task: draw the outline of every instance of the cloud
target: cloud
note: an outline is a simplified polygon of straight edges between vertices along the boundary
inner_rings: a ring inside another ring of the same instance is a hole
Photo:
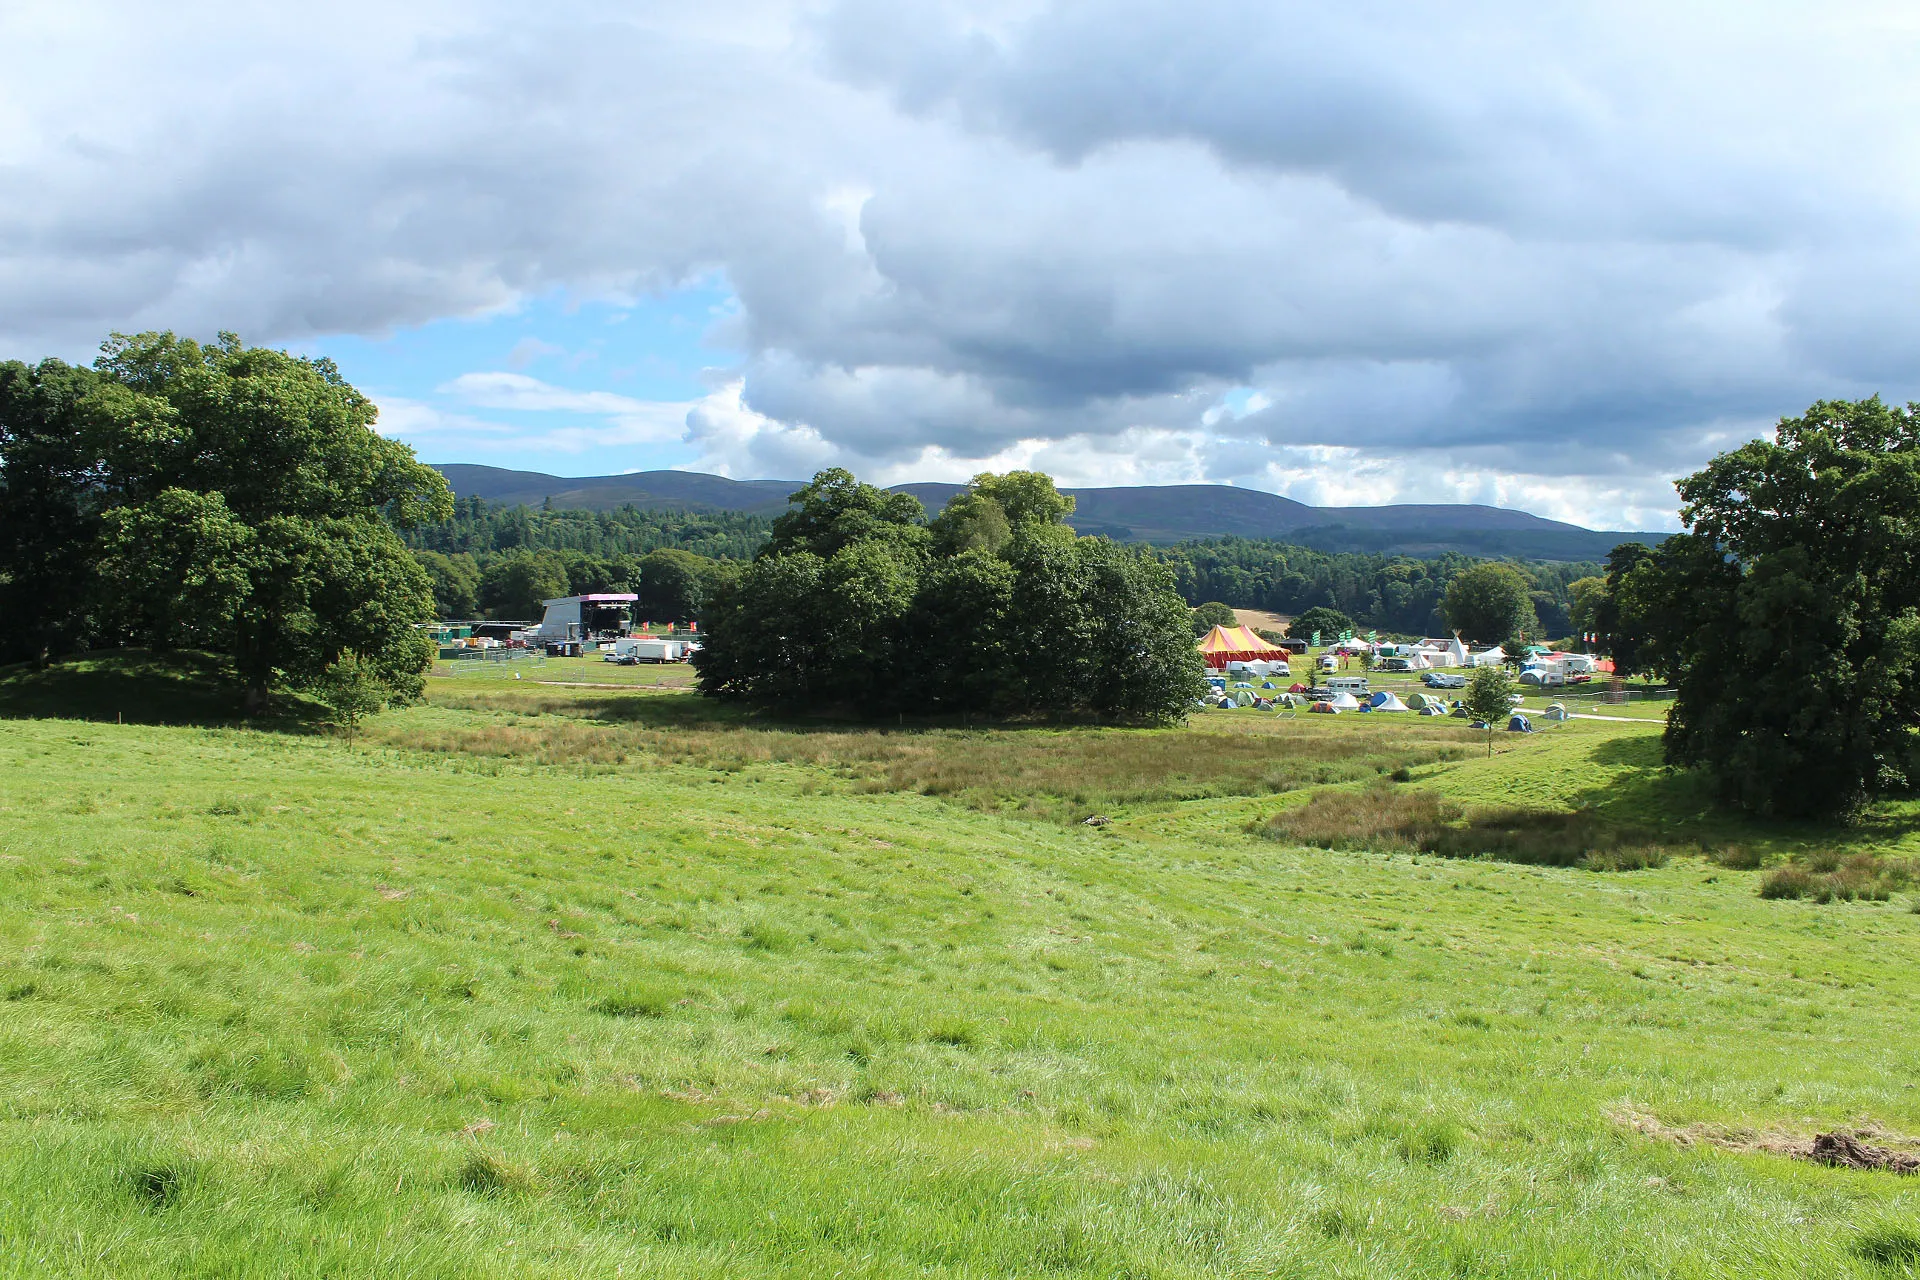
[[[594,427],[572,427],[548,430],[543,439],[575,441],[578,448],[589,442],[601,444],[638,444],[682,440],[692,402],[645,401],[609,392],[571,390],[546,383],[527,375],[502,371],[465,373],[440,386],[439,393],[476,407],[520,413],[588,415],[605,419],[605,425]]]
[[[537,341],[449,385],[442,417],[387,403],[438,448],[540,438],[561,447],[683,440],[717,468],[791,477],[828,458],[888,479],[1022,457],[1087,482],[1162,475],[1334,496],[1486,495],[1610,527],[1672,520],[1668,478],[1824,395],[1920,396],[1920,82],[1910,76],[1920,30],[1907,6],[1622,5],[1578,6],[1155,3],[1144,0],[832,0],[647,7],[343,0],[319,28],[284,6],[26,0],[0,17],[0,355],[82,355],[108,330],[156,326],[287,343],[506,309],[538,293],[635,298],[717,275],[739,299],[719,335],[742,354],[706,397],[663,403],[550,385],[524,372],[556,351]]]

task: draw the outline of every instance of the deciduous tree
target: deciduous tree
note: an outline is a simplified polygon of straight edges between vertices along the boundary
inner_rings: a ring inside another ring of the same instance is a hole
[[[1510,565],[1488,562],[1465,569],[1450,581],[1441,607],[1449,625],[1467,640],[1487,645],[1504,645],[1521,637],[1537,626],[1529,581]]]
[[[1672,680],[1678,691],[1665,736],[1669,762],[1699,768],[1725,802],[1759,814],[1786,817],[1851,815],[1878,796],[1911,788],[1920,778],[1914,735],[1920,724],[1920,406],[1889,407],[1877,399],[1817,403],[1800,417],[1781,420],[1774,441],[1756,440],[1718,457],[1679,484],[1686,534],[1676,535],[1622,575],[1614,592],[1622,634],[1633,637],[1645,665]]]

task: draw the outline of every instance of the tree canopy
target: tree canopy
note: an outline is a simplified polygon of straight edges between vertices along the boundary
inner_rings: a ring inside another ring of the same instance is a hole
[[[1288,635],[1292,638],[1310,640],[1318,633],[1323,644],[1331,644],[1338,640],[1343,632],[1356,630],[1354,620],[1342,612],[1323,606],[1319,606],[1308,610],[1293,618],[1288,625]]]
[[[452,498],[442,477],[371,428],[378,411],[327,362],[242,345],[232,334],[206,346],[163,332],[111,338],[91,371],[52,362],[0,365],[0,588],[11,627],[0,642],[21,656],[43,659],[59,651],[112,643],[211,649],[228,654],[256,701],[276,679],[311,688],[349,654],[357,674],[404,698],[418,693],[432,650],[415,625],[433,614],[432,585],[394,530],[447,519]]]
[[[1448,585],[1442,608],[1448,625],[1469,641],[1489,645],[1503,645],[1519,639],[1538,627],[1529,581],[1511,565],[1490,562],[1477,564],[1458,573]]]
[[[838,469],[822,472],[793,498],[793,508],[774,522],[769,542],[735,580],[716,585],[703,617],[705,648],[695,657],[702,693],[792,708],[883,714],[906,710],[1010,717],[1083,716],[1121,722],[1163,723],[1179,719],[1204,687],[1185,606],[1163,564],[1101,538],[1079,538],[1062,522],[1072,505],[1039,473],[979,476],[929,525],[917,499],[867,486]]]
[[[1237,612],[1220,601],[1209,601],[1195,607],[1192,612],[1192,628],[1195,636],[1205,636],[1216,626],[1232,628],[1239,625]]]
[[[1608,575],[1615,609],[1614,649],[1675,682],[1677,696],[1664,739],[1670,763],[1700,768],[1723,800],[1758,814],[1791,817],[1853,813],[1875,797],[1920,782],[1914,735],[1920,724],[1920,405],[1891,408],[1877,399],[1815,403],[1802,417],[1781,420],[1775,441],[1756,440],[1718,457],[1679,484],[1686,533],[1671,537],[1649,555],[1628,554]]]

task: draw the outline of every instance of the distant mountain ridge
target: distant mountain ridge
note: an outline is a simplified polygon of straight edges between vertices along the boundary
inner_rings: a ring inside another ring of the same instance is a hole
[[[1363,507],[1317,507],[1271,493],[1223,485],[1174,485],[1066,489],[1077,501],[1071,523],[1082,532],[1159,543],[1223,536],[1286,540],[1324,550],[1434,555],[1449,551],[1550,560],[1598,560],[1622,541],[1659,542],[1664,533],[1596,531],[1510,509],[1468,504],[1405,504]],[[572,478],[472,464],[435,464],[457,494],[499,503],[607,510],[621,506],[779,514],[804,481],[738,480],[702,473],[667,470]],[[918,498],[935,513],[964,485],[923,481],[893,487]]]

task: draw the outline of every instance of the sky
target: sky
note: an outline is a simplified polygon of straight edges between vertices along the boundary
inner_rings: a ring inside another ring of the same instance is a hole
[[[1677,527],[1673,479],[1822,398],[1920,399],[1920,8],[1889,4],[1554,4],[1068,0],[712,0],[660,3],[333,0],[328,5],[12,0],[0,8],[0,358],[87,360],[108,332],[163,328],[331,356],[422,458],[583,475],[672,467],[784,480],[837,464],[880,484],[1037,466],[1069,485],[1225,482],[1322,503],[1485,501],[1609,530]]]

